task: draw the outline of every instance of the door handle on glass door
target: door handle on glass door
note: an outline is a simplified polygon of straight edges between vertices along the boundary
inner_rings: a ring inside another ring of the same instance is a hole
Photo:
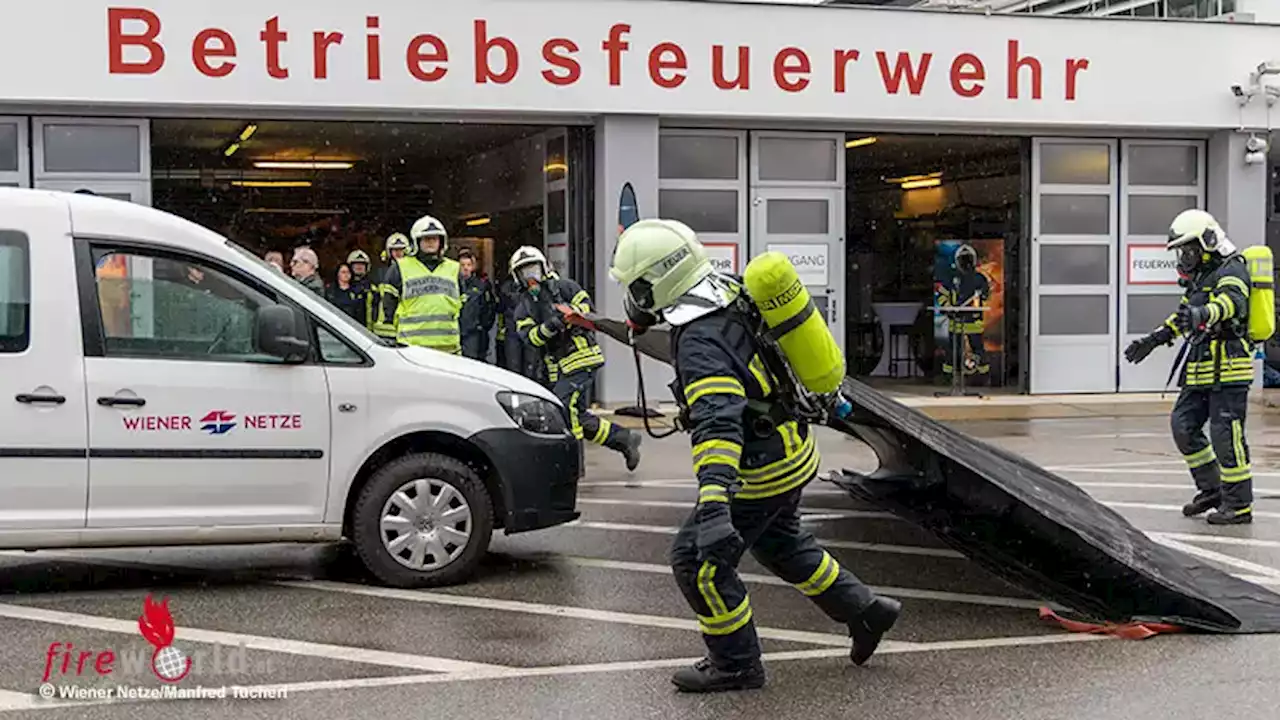
[[[96,402],[101,406],[107,407],[118,406],[127,406],[140,407],[145,406],[146,402],[144,398],[126,397],[99,397]]]

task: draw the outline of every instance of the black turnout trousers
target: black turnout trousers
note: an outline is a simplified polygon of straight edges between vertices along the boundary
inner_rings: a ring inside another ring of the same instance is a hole
[[[1219,496],[1219,507],[1231,511],[1251,510],[1253,498],[1251,458],[1245,431],[1249,387],[1245,385],[1217,387],[1183,387],[1171,412],[1171,428],[1175,443],[1182,454],[1200,494],[1207,497]],[[1203,429],[1207,422],[1209,430],[1207,439]]]

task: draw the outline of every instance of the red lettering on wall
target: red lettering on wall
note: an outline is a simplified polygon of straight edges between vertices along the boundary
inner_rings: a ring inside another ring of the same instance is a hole
[[[138,8],[108,8],[108,57],[110,74],[154,74],[163,67],[166,56],[163,48],[157,40],[161,29],[161,22],[158,16],[149,10]],[[124,52],[127,47],[143,47],[147,52],[148,59],[144,62],[127,62],[124,57]],[[141,21],[147,26],[141,34],[126,34],[123,26],[126,21]]]
[[[414,37],[410,42],[407,49],[406,58],[408,70],[415,79],[425,82],[431,82],[438,81],[446,75],[448,69],[444,65],[448,60],[447,46],[442,39],[432,34],[422,34]],[[429,70],[425,69],[424,64],[433,63],[438,66]],[[431,46],[429,51],[424,51],[424,46]]]
[[[775,82],[780,89],[789,92],[798,92],[803,90],[809,85],[810,81],[807,77],[801,77],[794,79],[788,78],[789,74],[797,73],[807,75],[810,71],[810,61],[807,55],[803,50],[793,47],[788,47],[779,51],[775,57],[773,67],[773,73]]]
[[[1034,56],[1021,57],[1019,51],[1019,41],[1009,39],[1007,55],[1007,98],[1012,99],[1019,99],[1019,70],[1025,67],[1031,68],[1032,84],[1032,99],[1041,99],[1042,89],[1042,70],[1040,61]]]
[[[686,81],[687,58],[683,50],[679,45],[669,42],[663,42],[655,46],[651,51],[648,58],[648,69],[651,80],[656,84],[667,89],[675,89]],[[669,77],[663,73],[668,70],[678,71]],[[663,58],[666,54],[674,55],[670,61]]]
[[[725,90],[736,89],[747,90],[750,86],[750,49],[745,46],[738,46],[737,51],[737,71],[733,80],[727,80],[725,70],[725,46],[716,44],[712,46],[712,75],[714,84],[720,89]]]
[[[510,39],[502,36],[488,37],[486,20],[475,20],[474,25],[475,55],[475,83],[480,84],[491,82],[499,84],[507,84],[516,77],[519,65],[518,50]],[[504,61],[503,70],[497,74],[493,72],[489,60],[491,51],[496,48],[504,53]]]
[[[839,49],[834,52],[834,86],[835,92],[840,93],[846,92],[847,86],[847,70],[850,63],[858,60],[860,56],[860,51],[853,49]]]
[[[192,52],[193,64],[199,72],[209,77],[224,77],[230,74],[236,67],[236,62],[226,61],[219,62],[215,65],[209,62],[209,58],[234,58],[236,54],[236,46],[234,40],[230,34],[224,30],[213,28],[201,30],[196,36],[192,45]],[[211,47],[210,42],[216,42],[216,46]]]
[[[1065,99],[1069,101],[1075,101],[1077,93],[1077,85],[1078,73],[1089,68],[1089,60],[1085,59],[1066,59],[1066,66],[1065,93]]]
[[[898,94],[904,73],[906,75],[907,83],[910,94],[919,96],[925,82],[932,57],[932,53],[923,53],[919,68],[915,67],[908,52],[898,52],[892,71],[890,70],[886,53],[878,50],[876,54],[883,83],[887,92],[894,95]]]
[[[317,30],[313,35],[314,79],[328,79],[328,52],[331,45],[341,44],[345,36],[340,32],[329,33]]]
[[[564,86],[576,83],[581,75],[581,64],[571,55],[579,50],[578,45],[571,40],[564,38],[553,38],[544,44],[542,53],[545,61],[554,68],[564,71],[560,73],[553,69],[544,70],[541,74],[551,85]]]
[[[981,94],[984,88],[982,82],[985,78],[985,69],[981,60],[975,55],[971,53],[962,53],[953,60],[950,71],[950,80],[953,91],[959,96],[969,98],[976,97]],[[968,85],[964,83],[973,83]]]
[[[264,29],[260,34],[260,38],[266,47],[266,61],[268,74],[274,79],[286,79],[288,75],[288,70],[280,66],[280,44],[288,39],[288,33],[279,29],[279,17],[271,17],[266,23]]]
[[[380,36],[369,31],[366,41],[366,56],[367,76],[369,80],[381,80],[381,59]],[[366,21],[367,30],[373,30],[379,28],[380,22],[378,16],[367,16]]]
[[[608,54],[609,83],[613,87],[621,84],[621,53],[629,48],[629,43],[622,39],[623,35],[630,32],[631,28],[629,24],[618,23],[611,26],[608,37],[602,44],[602,50]]]

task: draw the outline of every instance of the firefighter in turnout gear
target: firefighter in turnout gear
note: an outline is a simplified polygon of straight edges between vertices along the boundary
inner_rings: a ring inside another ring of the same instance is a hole
[[[971,245],[963,244],[956,250],[954,263],[955,273],[948,284],[938,283],[938,305],[942,307],[984,306],[990,296],[990,285],[988,279],[977,268],[977,253]],[[991,371],[983,340],[985,326],[983,318],[976,311],[967,317],[948,314],[948,330],[950,335],[962,334],[969,350],[962,354],[963,372],[967,375],[986,375]],[[943,366],[944,373],[955,373],[949,352]],[[972,356],[972,364],[965,361]]]
[[[393,340],[397,337],[393,314],[386,313],[386,305],[383,299],[388,293],[387,280],[393,267],[397,265],[399,260],[409,252],[410,248],[409,238],[402,233],[397,232],[389,235],[385,242],[385,248],[381,256],[382,260],[390,264],[380,270],[376,279],[372,283],[368,297],[367,312],[369,329],[380,337]]]
[[[1128,362],[1139,363],[1158,346],[1172,344],[1175,338],[1184,337],[1186,361],[1180,376],[1181,390],[1171,414],[1172,437],[1186,462],[1198,492],[1182,511],[1189,518],[1213,509],[1206,519],[1212,524],[1251,523],[1253,498],[1250,453],[1245,430],[1249,388],[1254,376],[1253,363],[1254,345],[1248,336],[1251,275],[1248,264],[1212,216],[1201,210],[1187,210],[1177,216],[1172,222],[1166,247],[1177,254],[1177,269],[1184,291],[1179,308],[1156,330],[1130,344],[1124,353]],[[1202,429],[1209,424],[1209,438]]]
[[[736,568],[747,549],[758,562],[811,599],[830,619],[849,628],[852,663],[866,663],[901,612],[900,602],[876,595],[820,545],[800,521],[799,508],[802,490],[818,473],[820,457],[812,427],[787,415],[779,402],[778,379],[761,358],[765,342],[750,322],[745,303],[751,302],[738,277],[715,273],[696,234],[682,222],[644,219],[626,229],[619,240],[609,275],[625,289],[624,306],[634,333],[662,321],[672,325],[671,350],[676,379],[671,388],[681,410],[681,425],[691,433],[692,458],[699,489],[697,504],[679,530],[670,554],[675,581],[697,616],[708,656],[691,667],[677,671],[671,680],[683,692],[711,692],[762,687],[766,680],[750,597]]]
[[[413,224],[409,238],[418,250],[415,255],[400,258],[389,270],[385,284],[384,312],[395,320],[396,340],[407,345],[425,347],[453,354],[461,354],[459,316],[462,304],[461,289],[463,279],[459,263],[444,256],[447,246],[447,233],[438,219],[425,215]]]
[[[639,465],[641,435],[597,416],[588,409],[589,394],[593,388],[596,369],[604,363],[603,353],[593,332],[577,325],[569,324],[561,307],[585,316],[591,312],[590,296],[577,283],[552,273],[542,252],[526,245],[518,249],[511,259],[510,272],[526,288],[516,312],[515,329],[522,341],[544,352],[549,371],[554,371],[551,389],[566,407],[570,427],[575,437],[617,451],[623,455],[629,472]]]

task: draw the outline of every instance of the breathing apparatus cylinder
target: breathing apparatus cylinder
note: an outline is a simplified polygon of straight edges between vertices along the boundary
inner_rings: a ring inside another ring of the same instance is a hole
[[[1274,263],[1272,251],[1265,244],[1242,249],[1241,254],[1248,265],[1251,283],[1249,298],[1248,327],[1249,339],[1255,343],[1264,342],[1272,337],[1276,332]]]
[[[779,252],[771,251],[753,258],[744,269],[743,278],[748,294],[761,313],[769,334],[804,388],[812,393],[827,395],[838,391],[846,373],[845,359],[823,316],[819,313],[797,271],[787,256]]]

